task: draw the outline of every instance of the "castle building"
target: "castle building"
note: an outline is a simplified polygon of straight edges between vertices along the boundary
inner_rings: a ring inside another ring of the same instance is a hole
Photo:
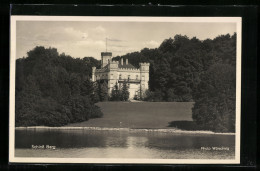
[[[108,89],[108,94],[110,95],[112,91],[116,84],[118,84],[119,89],[122,88],[123,83],[126,82],[128,86],[129,94],[129,99],[133,99],[137,94],[137,96],[144,93],[148,88],[149,76],[149,63],[139,63],[139,68],[134,67],[132,64],[128,63],[128,58],[124,61],[122,57],[119,61],[113,61],[112,58],[112,53],[110,52],[102,52],[101,55],[101,67],[100,69],[96,69],[96,67],[92,67],[92,81],[104,80],[107,81]]]

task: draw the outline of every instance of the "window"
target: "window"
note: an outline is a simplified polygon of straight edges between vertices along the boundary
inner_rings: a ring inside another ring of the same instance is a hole
[[[136,80],[138,80],[138,75],[136,75]]]
[[[120,77],[122,77],[120,73],[119,78],[119,79],[123,79]]]
[[[128,75],[128,79],[130,79],[130,75]]]

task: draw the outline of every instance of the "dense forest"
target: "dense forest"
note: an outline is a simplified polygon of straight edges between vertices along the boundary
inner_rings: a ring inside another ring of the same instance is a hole
[[[183,102],[194,101],[195,103],[193,109],[193,118],[198,124],[203,126],[208,129],[218,131],[234,131],[235,127],[235,109],[236,65],[236,34],[232,35],[227,34],[216,37],[213,40],[209,39],[202,41],[194,37],[190,39],[187,36],[177,35],[173,38],[165,39],[158,48],[154,49],[145,48],[138,52],[129,53],[125,55],[115,57],[116,61],[122,58],[128,58],[129,62],[138,68],[139,62],[150,62],[150,72],[149,91],[147,91],[144,100],[151,101],[170,101]]]
[[[82,59],[77,58],[73,58],[64,54],[58,54],[57,49],[53,48],[35,47],[34,49],[28,52],[28,57],[22,58],[16,60],[16,103],[15,108],[16,112],[15,119],[16,126],[34,126],[32,125],[59,126],[64,125],[69,123],[85,121],[91,118],[101,117],[102,113],[98,107],[94,105],[94,102],[99,101],[103,98],[98,96],[102,93],[93,95],[93,91],[99,91],[101,84],[94,86],[89,79],[92,71],[92,66],[100,66],[99,61],[91,57],[86,57]],[[106,94],[108,92],[104,90]]]
[[[151,101],[166,101],[185,102],[194,101],[193,114],[193,118],[198,124],[203,125],[209,129],[219,131],[234,131],[235,117],[235,84],[236,74],[235,70],[236,62],[236,34],[231,36],[228,34],[219,36],[213,39],[207,39],[202,41],[196,38],[188,38],[187,36],[177,35],[173,38],[165,39],[158,48],[152,49],[145,48],[138,52],[129,53],[125,55],[115,57],[114,60],[120,60],[120,58],[128,58],[129,62],[139,68],[139,62],[150,62],[150,75],[149,88],[142,100]],[[105,101],[109,99],[107,92],[107,87],[106,82],[91,83],[90,79],[92,66],[99,67],[101,62],[92,57],[78,58],[73,58],[64,54],[59,54],[55,48],[37,47],[28,52],[28,57],[16,60],[16,126],[39,125],[58,126],[73,122],[78,122],[102,116],[100,109],[93,103],[100,101]],[[111,100],[120,99],[116,90],[114,90]]]

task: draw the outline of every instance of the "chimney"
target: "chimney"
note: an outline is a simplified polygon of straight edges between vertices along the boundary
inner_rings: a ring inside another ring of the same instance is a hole
[[[123,58],[121,58],[121,65],[123,65]]]
[[[128,59],[126,59],[126,65],[128,65]]]

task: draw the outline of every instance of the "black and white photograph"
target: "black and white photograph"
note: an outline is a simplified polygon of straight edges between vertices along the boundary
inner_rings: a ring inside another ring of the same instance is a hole
[[[129,163],[188,164],[240,164],[240,136],[241,74],[241,17],[122,17],[60,16],[11,16],[10,82],[9,147],[9,161],[20,163]]]

